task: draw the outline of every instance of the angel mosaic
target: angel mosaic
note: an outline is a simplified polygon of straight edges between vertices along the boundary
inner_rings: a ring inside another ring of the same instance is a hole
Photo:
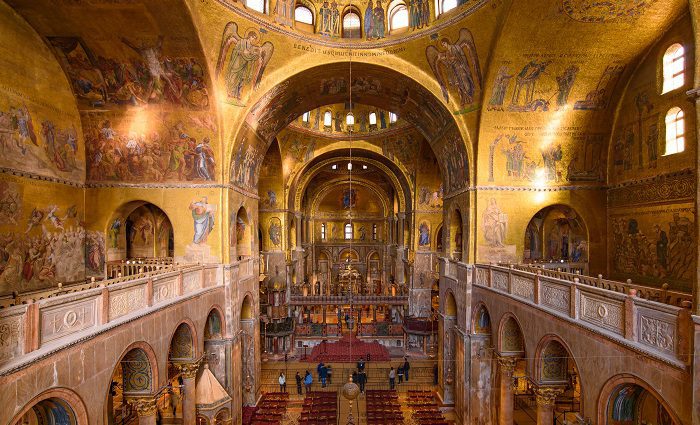
[[[253,28],[246,29],[244,36],[238,35],[238,25],[234,22],[229,22],[225,27],[216,70],[218,76],[223,72],[228,97],[240,101],[247,89],[256,89],[260,83],[265,69],[270,60],[274,50],[273,44],[269,41],[260,44],[260,36],[258,31]]]
[[[448,86],[454,87],[458,94],[460,107],[464,107],[474,101],[476,91],[481,90],[482,82],[482,77],[473,36],[468,29],[462,28],[459,33],[459,37],[455,43],[451,43],[448,38],[441,38],[440,45],[443,50],[431,45],[426,48],[426,58],[441,88],[445,102],[449,102]]]

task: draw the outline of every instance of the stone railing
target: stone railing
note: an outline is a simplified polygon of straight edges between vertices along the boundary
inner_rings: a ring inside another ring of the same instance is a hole
[[[348,295],[328,296],[309,295],[305,296],[301,295],[291,295],[291,305],[339,305],[344,304],[367,305],[404,305],[408,303],[408,296],[361,296],[357,295],[353,296]]]
[[[254,257],[250,256],[239,256],[238,263],[239,271],[238,276],[239,274],[239,279],[243,279],[248,278],[253,276],[254,271],[255,261],[258,261]]]
[[[577,325],[606,336],[625,346],[630,346],[651,356],[681,367],[688,365],[690,360],[691,322],[691,313],[689,309],[651,301],[638,297],[634,287],[626,294],[581,283],[577,277],[573,281],[547,276],[539,269],[536,273],[509,267],[477,264],[473,269],[473,281],[476,285],[501,293],[556,315],[568,318]]]
[[[530,261],[522,265],[527,266],[534,267],[551,270],[556,270],[568,273],[572,273],[584,275],[587,275],[589,270],[589,266],[588,262],[580,262],[558,261]]]
[[[654,287],[645,285],[633,284],[631,279],[622,282],[605,279],[600,274],[596,277],[575,273],[566,272],[561,270],[548,268],[542,268],[541,265],[527,264],[513,265],[515,269],[533,273],[539,272],[544,276],[574,282],[577,278],[579,283],[626,294],[630,294],[630,290],[636,290],[636,296],[641,298],[681,307],[692,307],[692,294],[679,291],[668,290],[668,285],[664,284],[660,287]]]
[[[137,275],[143,273],[155,272],[156,271],[173,266],[174,262],[172,257],[165,257],[163,258],[137,258],[133,259],[108,262],[106,266],[106,274],[107,278],[113,278]]]
[[[163,307],[203,291],[223,284],[219,265],[190,265],[176,267],[162,272],[101,281],[97,287],[53,296],[39,300],[27,300],[25,304],[9,307],[0,311],[0,375],[35,360],[49,353],[96,334],[138,316]]]

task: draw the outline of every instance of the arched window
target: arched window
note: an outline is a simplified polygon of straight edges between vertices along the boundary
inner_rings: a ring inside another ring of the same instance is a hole
[[[299,5],[295,9],[294,13],[294,17],[295,21],[307,24],[313,25],[313,14],[310,9],[304,6]]]
[[[309,112],[305,112],[302,116],[302,120],[304,123],[308,123],[309,121],[310,114]]]
[[[458,5],[458,0],[442,0],[441,14],[449,11],[457,7]]]
[[[324,114],[324,118],[323,122],[325,127],[331,127],[332,125],[332,115],[331,111],[326,111]]]
[[[674,107],[667,112],[665,120],[666,132],[665,155],[679,153],[684,151],[684,111],[678,107]]]
[[[361,23],[359,15],[352,10],[344,15],[343,20],[343,38],[361,38]]]
[[[321,225],[321,239],[325,241],[326,239],[326,225],[327,224],[323,223]]]
[[[371,112],[369,115],[369,125],[376,125],[377,123],[377,117],[375,112]]]
[[[352,240],[353,238],[353,227],[351,223],[346,223],[344,229],[344,235],[346,240]]]
[[[405,4],[401,3],[392,8],[390,14],[390,18],[389,22],[390,26],[390,31],[408,27],[409,21],[409,17],[407,8]]]
[[[666,93],[681,87],[684,85],[685,62],[684,47],[680,44],[676,43],[669,47],[664,54],[663,59],[663,88],[662,93]]]
[[[397,121],[397,114],[393,113],[394,112],[389,112],[389,122],[393,124],[394,123]]]
[[[266,1],[264,0],[246,0],[245,4],[247,8],[254,10],[261,13],[265,13],[265,5]]]
[[[352,112],[348,112],[346,116],[346,122],[347,126],[354,126],[355,122],[354,116]]]

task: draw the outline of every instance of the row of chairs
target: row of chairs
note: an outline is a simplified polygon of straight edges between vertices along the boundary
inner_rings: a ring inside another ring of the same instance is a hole
[[[252,425],[280,425],[285,417],[289,398],[289,394],[281,392],[264,393],[261,399],[257,406],[250,423]]]
[[[334,391],[313,391],[306,394],[302,407],[302,411],[299,421],[299,425],[335,425],[337,422],[337,393]]]
[[[409,390],[407,396],[407,406],[412,410],[414,418],[419,425],[451,425],[455,422],[446,420],[446,419],[440,410],[432,391],[420,390]]]
[[[389,425],[402,424],[404,419],[398,399],[398,395],[395,390],[367,390],[366,395],[367,417],[367,425]]]

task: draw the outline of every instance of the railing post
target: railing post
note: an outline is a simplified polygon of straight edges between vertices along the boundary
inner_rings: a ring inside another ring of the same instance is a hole
[[[25,354],[36,350],[39,348],[40,333],[39,322],[39,307],[37,303],[35,303],[33,299],[27,299],[27,308],[25,318],[25,333],[24,352]]]
[[[150,307],[153,305],[153,281],[151,277],[149,275],[146,285],[146,296],[147,306]]]
[[[597,279],[597,283],[596,287],[601,288],[602,288],[602,284],[603,276],[602,274],[598,274]]]
[[[203,288],[206,287],[205,280],[205,266],[203,265],[201,265],[200,274],[200,284],[199,288]]]
[[[508,269],[507,289],[507,293],[512,294],[512,275],[513,267],[511,264]]]
[[[178,296],[182,296],[183,294],[183,286],[184,288],[183,281],[183,273],[181,269],[178,274],[177,280],[176,283],[176,292]]]
[[[109,301],[110,296],[109,291],[105,284],[101,284],[100,309],[99,324],[101,325],[105,324],[109,322],[109,305],[110,299]]]
[[[637,292],[636,289],[631,288],[628,290],[629,294],[625,299],[624,304],[625,309],[624,328],[624,335],[625,339],[633,341],[635,338],[635,311],[634,298]]]
[[[570,284],[570,294],[569,299],[570,303],[569,316],[573,319],[578,319],[578,313],[577,309],[578,305],[578,290],[579,292],[578,283],[578,279],[577,277],[571,286]]]
[[[541,271],[537,270],[537,271],[534,278],[534,303],[536,304],[540,304],[540,283]]]
[[[677,325],[677,336],[678,334],[676,350],[677,358],[687,365],[692,365],[693,362],[691,354],[692,346],[693,324],[691,313],[691,309],[692,303],[689,301],[683,301],[681,304],[681,309],[678,314]]]
[[[491,265],[488,266],[488,287],[493,287],[492,281],[493,277],[493,273]]]

